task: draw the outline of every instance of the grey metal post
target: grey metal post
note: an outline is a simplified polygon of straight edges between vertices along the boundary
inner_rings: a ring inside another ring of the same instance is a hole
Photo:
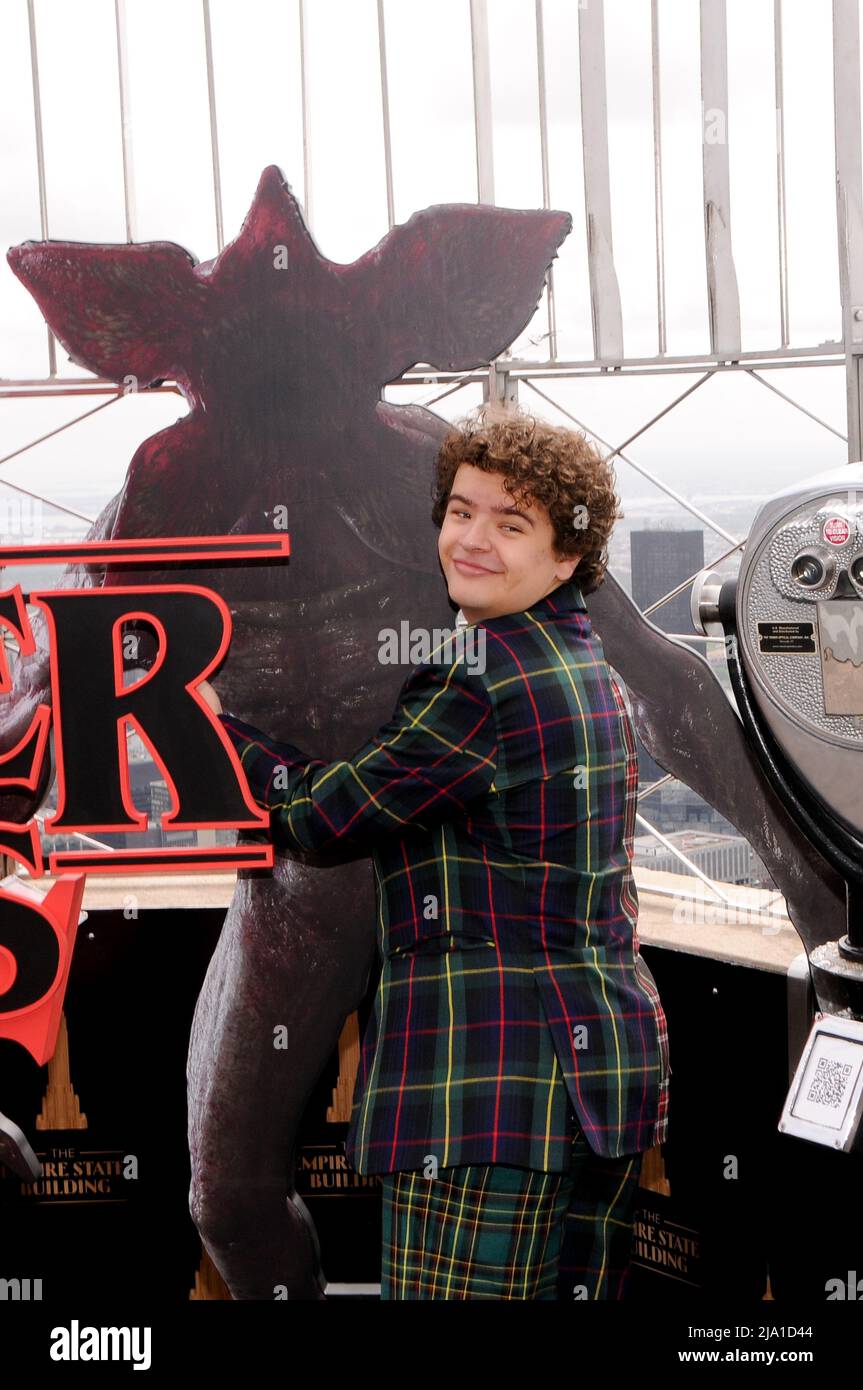
[[[849,462],[860,461],[863,433],[863,396],[861,392],[861,355],[863,351],[863,177],[861,169],[860,35],[857,0],[833,0],[834,119],[839,273],[846,374],[846,393]]]

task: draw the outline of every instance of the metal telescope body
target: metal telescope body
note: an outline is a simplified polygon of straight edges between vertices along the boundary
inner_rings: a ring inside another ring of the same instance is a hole
[[[708,635],[724,635],[729,676],[740,719],[768,780],[816,849],[841,875],[846,883],[847,934],[814,949],[808,959],[819,1005],[778,1125],[781,1130],[846,1151],[863,1147],[863,463],[859,462],[805,478],[766,501],[755,517],[736,578],[726,579],[708,568],[693,583],[691,607],[694,626]]]

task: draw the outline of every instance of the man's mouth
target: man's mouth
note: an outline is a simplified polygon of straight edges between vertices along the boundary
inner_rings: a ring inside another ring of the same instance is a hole
[[[470,562],[455,559],[454,563],[461,573],[477,575],[486,574],[494,574],[500,572],[490,570],[482,566],[476,565]]]

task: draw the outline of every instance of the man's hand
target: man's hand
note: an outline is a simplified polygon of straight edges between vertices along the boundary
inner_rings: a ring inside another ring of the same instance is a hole
[[[197,691],[203,698],[209,706],[217,715],[222,713],[222,706],[218,695],[208,681],[204,680],[197,687]]]

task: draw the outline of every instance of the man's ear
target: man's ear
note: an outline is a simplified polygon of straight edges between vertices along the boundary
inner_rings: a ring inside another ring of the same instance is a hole
[[[557,568],[564,570],[560,576],[561,582],[566,582],[571,579],[583,555],[579,553],[574,556],[564,556],[558,557],[557,564]]]

